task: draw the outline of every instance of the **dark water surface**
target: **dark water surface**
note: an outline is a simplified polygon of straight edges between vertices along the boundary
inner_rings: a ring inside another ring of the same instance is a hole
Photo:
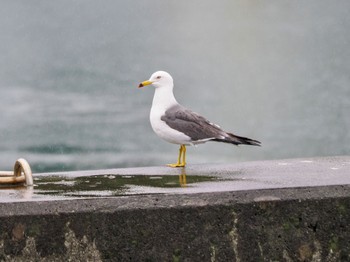
[[[137,86],[140,81],[145,80],[156,70],[166,70],[175,78],[175,93],[180,103],[193,109],[229,131],[262,141],[263,147],[236,147],[219,143],[209,143],[188,150],[188,163],[226,163],[251,160],[350,154],[350,1],[223,1],[217,2],[205,1],[168,2],[162,1],[26,1],[3,1],[0,10],[0,170],[10,169],[17,158],[24,156],[32,166],[33,172],[73,170],[158,165],[176,161],[178,147],[162,141],[153,133],[149,123],[149,114],[153,93],[152,87],[139,90]]]

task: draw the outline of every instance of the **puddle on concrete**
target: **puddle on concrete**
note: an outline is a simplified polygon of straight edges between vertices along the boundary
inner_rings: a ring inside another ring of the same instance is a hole
[[[152,176],[146,175],[93,175],[95,176],[77,177],[73,178],[57,176],[38,177],[34,178],[34,194],[38,195],[72,197],[109,197],[126,195],[156,193],[164,193],[164,189],[171,189],[188,187],[189,188],[199,183],[206,182],[217,181],[222,179],[212,176],[204,176],[196,175],[192,176],[186,175],[156,175]]]

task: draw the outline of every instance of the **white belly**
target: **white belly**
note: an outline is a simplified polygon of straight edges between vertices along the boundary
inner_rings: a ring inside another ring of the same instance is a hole
[[[165,122],[161,120],[161,116],[163,115],[165,111],[161,109],[154,107],[152,107],[150,115],[150,119],[151,125],[155,133],[161,138],[171,143],[188,145],[192,144],[191,141],[190,137],[184,134],[169,127]]]

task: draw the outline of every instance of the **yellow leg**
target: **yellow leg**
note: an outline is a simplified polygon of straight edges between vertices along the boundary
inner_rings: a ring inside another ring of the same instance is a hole
[[[179,154],[177,163],[172,164],[168,164],[167,166],[172,167],[184,167],[186,164],[185,159],[186,159],[185,155],[186,153],[186,149],[185,145],[181,145],[179,150]]]
[[[182,145],[182,149],[183,147],[182,152],[182,165],[185,166],[186,164],[186,146],[184,145]]]

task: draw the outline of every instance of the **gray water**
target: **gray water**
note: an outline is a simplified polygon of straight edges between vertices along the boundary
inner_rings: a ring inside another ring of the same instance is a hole
[[[7,1],[0,3],[0,170],[10,170],[16,159],[22,156],[28,160],[34,172],[90,169],[158,165],[176,161],[178,147],[158,139],[149,125],[149,112],[154,91],[152,87],[137,89],[138,83],[149,78],[154,71],[164,70],[173,75],[175,83],[175,94],[179,102],[205,116],[228,131],[262,141],[262,147],[236,147],[219,143],[209,143],[188,149],[188,163],[227,163],[241,161],[350,154],[349,142],[350,138],[350,1],[344,1],[184,1],[94,1],[90,0],[68,1]]]

